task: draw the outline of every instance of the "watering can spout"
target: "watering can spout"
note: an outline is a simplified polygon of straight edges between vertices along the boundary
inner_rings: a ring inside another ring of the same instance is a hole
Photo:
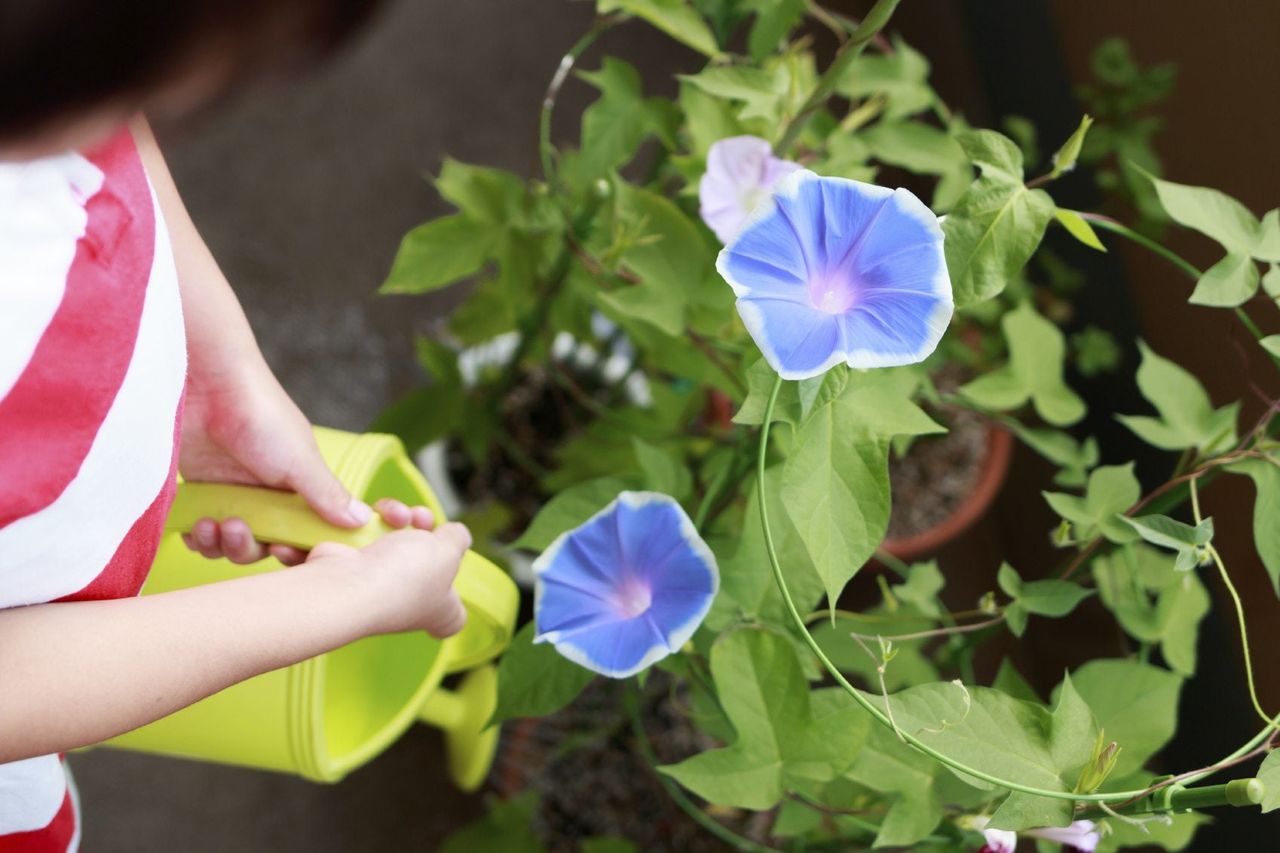
[[[439,689],[428,696],[419,713],[419,720],[444,731],[449,774],[456,786],[465,792],[474,792],[480,787],[487,773],[497,746],[499,727],[489,724],[496,708],[497,692],[497,673],[494,665],[486,665],[469,671],[454,690]]]

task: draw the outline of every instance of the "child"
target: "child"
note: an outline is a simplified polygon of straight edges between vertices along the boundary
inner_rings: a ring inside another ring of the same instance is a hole
[[[433,531],[429,510],[384,499],[376,509],[398,531],[361,550],[325,543],[308,554],[256,542],[244,521],[203,519],[186,542],[206,556],[249,562],[270,554],[304,567],[143,598],[136,597],[156,550],[178,470],[187,479],[255,483],[299,492],[331,524],[355,528],[371,519],[372,510],[346,493],[322,462],[306,420],[270,373],[236,299],[183,207],[140,111],[187,112],[246,75],[326,53],[368,16],[374,3],[360,0],[0,0],[0,851],[75,850],[80,836],[75,801],[59,753],[136,728],[246,678],[316,655],[367,635],[415,629],[445,636],[460,630],[466,616],[451,583],[471,536],[454,523]]]

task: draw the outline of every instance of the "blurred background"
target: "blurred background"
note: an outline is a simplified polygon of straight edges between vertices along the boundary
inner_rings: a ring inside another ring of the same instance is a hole
[[[543,92],[564,51],[590,23],[594,4],[564,0],[396,1],[350,49],[316,73],[238,96],[197,120],[158,129],[186,203],[244,303],[269,362],[305,411],[319,424],[364,429],[384,405],[422,380],[412,357],[412,338],[450,310],[450,293],[415,298],[375,296],[404,232],[445,209],[426,179],[447,156],[530,174],[535,165],[536,117]],[[1280,5],[1270,0],[1238,0],[1227,7],[1177,0],[1082,4],[1065,0],[907,0],[890,27],[931,59],[936,90],[975,125],[1002,128],[1008,115],[1023,116],[1036,128],[1043,150],[1052,151],[1080,120],[1075,87],[1091,78],[1090,55],[1107,36],[1123,36],[1142,65],[1171,62],[1178,67],[1173,93],[1156,111],[1166,122],[1153,141],[1171,180],[1220,188],[1258,213],[1280,205],[1280,122],[1274,103],[1280,75],[1273,53],[1280,31]],[[483,808],[481,798],[458,795],[444,780],[439,736],[422,727],[339,786],[325,787],[281,776],[98,750],[72,759],[84,802],[86,851],[430,849]],[[1262,410],[1252,385],[1273,398],[1280,395],[1274,376],[1250,378],[1232,342],[1240,338],[1227,313],[1186,305],[1187,285],[1170,265],[1117,244],[1107,256],[1081,258],[1088,276],[1079,297],[1081,318],[1110,330],[1127,348],[1120,372],[1082,386],[1093,410],[1138,411],[1132,380],[1137,335],[1205,380],[1216,405],[1243,398],[1247,424]],[[1227,602],[1220,601],[1202,633],[1202,672],[1183,690],[1182,729],[1168,759],[1170,766],[1198,766],[1230,750],[1257,727],[1248,706]],[[1224,550],[1251,607],[1265,705],[1280,706],[1280,622],[1264,571],[1251,550],[1247,483],[1229,477],[1207,491]],[[1044,479],[1040,462],[1019,458],[994,512],[964,547],[975,560],[1017,554],[1019,566],[1036,566],[1053,520],[1034,494]],[[595,68],[604,52],[634,61],[654,92],[673,93],[672,73],[697,70],[700,61],[642,25],[615,28],[585,58],[581,67]],[[1070,652],[1095,641],[1086,625],[1075,634],[1034,633],[1025,665],[1033,680],[1055,683]],[[1140,472],[1157,477],[1168,466],[1100,416],[1086,426],[1101,437],[1105,458],[1138,456]],[[1258,848],[1259,818],[1251,814],[1244,830],[1227,815],[1199,836],[1194,849]],[[570,82],[561,98],[555,135],[566,143],[576,138],[574,118],[593,95],[586,85]],[[1171,248],[1202,267],[1216,260],[1214,245],[1190,232],[1168,230]],[[1087,207],[1098,199],[1086,174],[1054,191],[1066,205]],[[869,3],[833,0],[826,5],[856,17]]]

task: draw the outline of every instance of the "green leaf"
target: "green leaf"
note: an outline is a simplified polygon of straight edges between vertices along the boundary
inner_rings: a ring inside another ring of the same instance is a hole
[[[1177,184],[1152,177],[1152,182],[1162,206],[1174,220],[1215,240],[1227,250],[1227,255],[1202,275],[1190,299],[1193,304],[1230,307],[1240,305],[1256,292],[1260,280],[1253,256],[1269,261],[1280,246],[1280,236],[1272,232],[1280,228],[1280,220],[1269,218],[1266,229],[1248,209],[1234,199],[1214,189]]]
[[[1059,515],[1076,526],[1074,538],[1082,540],[1094,538],[1099,532],[1112,542],[1123,544],[1134,541],[1137,537],[1134,531],[1117,517],[1136,503],[1141,498],[1141,487],[1133,471],[1133,462],[1125,465],[1099,467],[1090,474],[1085,496],[1079,497],[1062,493],[1043,492],[1044,497]]]
[[[790,799],[783,801],[777,811],[777,816],[771,825],[770,834],[776,838],[794,838],[816,830],[822,825],[824,819],[821,812],[798,800]]]
[[[699,160],[696,172],[699,176],[705,169],[701,162],[711,145],[722,139],[743,134],[743,130],[730,104],[687,82],[681,82],[679,90],[678,103],[685,117],[685,123],[690,142],[691,153]]]
[[[921,685],[892,695],[888,700],[897,726],[940,752],[976,770],[1030,786],[1066,793],[1072,790],[1080,767],[1089,760],[1096,734],[1086,703],[1066,694],[1051,713],[1038,704],[1018,700],[991,688],[963,686],[958,682]],[[1066,825],[1071,819],[1070,801],[1028,797],[1011,795],[993,817],[993,826],[1016,830],[1039,826]],[[883,706],[884,697],[868,695],[869,700]]]
[[[1158,355],[1140,339],[1142,362],[1136,374],[1137,384],[1144,397],[1154,406],[1160,417],[1117,415],[1118,419],[1147,443],[1168,450],[1181,450],[1192,446],[1204,454],[1235,443],[1235,426],[1239,403],[1232,403],[1215,411],[1206,392],[1195,376],[1175,363]]]
[[[1013,419],[1002,419],[1002,423],[1014,432],[1017,437],[1039,454],[1062,469],[1053,477],[1056,484],[1067,487],[1083,486],[1086,480],[1087,471],[1098,463],[1100,457],[1097,442],[1091,437],[1081,443],[1065,432],[1053,429],[1028,427]]]
[[[439,194],[472,220],[493,225],[508,225],[523,218],[526,195],[525,182],[516,175],[502,170],[471,165],[447,157],[435,182]]]
[[[1057,208],[1054,213],[1054,218],[1074,237],[1080,242],[1089,247],[1102,252],[1107,251],[1090,224],[1074,210],[1063,208]]]
[[[620,11],[640,17],[678,41],[710,57],[717,57],[720,52],[715,37],[701,16],[684,0],[597,0],[597,11],[602,15]]]
[[[507,332],[514,332],[518,321],[503,283],[498,278],[484,278],[477,283],[466,300],[461,303],[449,316],[448,331],[465,347],[483,344]]]
[[[884,163],[904,168],[916,173],[942,175],[967,166],[968,162],[965,152],[952,136],[937,128],[919,121],[881,122],[863,131],[859,137],[868,147],[872,156]]]
[[[1007,182],[1020,184],[1023,182],[1024,168],[1022,153],[1010,139],[990,129],[963,132],[957,136],[957,141],[974,164],[980,168],[983,176],[997,178]]]
[[[788,80],[786,75],[772,73],[763,69],[741,66],[713,66],[695,75],[681,75],[681,79],[716,97],[744,102],[744,106],[739,113],[739,119],[745,121],[755,118],[764,118],[772,121],[779,113],[782,100],[786,94]]]
[[[798,381],[796,390],[800,405],[801,420],[807,419],[814,409],[829,403],[840,395],[848,384],[851,371],[838,366],[818,376]]]
[[[1266,786],[1266,793],[1261,804],[1261,813],[1267,813],[1280,808],[1280,751],[1271,751],[1264,758],[1255,776]]]
[[[1094,120],[1088,115],[1084,115],[1079,125],[1063,145],[1054,155],[1052,159],[1052,177],[1056,178],[1074,169],[1088,131]],[[1097,248],[1101,248],[1100,244]]]
[[[1253,481],[1256,491],[1253,515],[1254,541],[1256,549],[1278,595],[1280,595],[1280,524],[1276,524],[1280,516],[1280,467],[1275,456],[1264,459],[1247,459],[1234,463],[1227,468],[1229,472],[1249,476]]]
[[[857,423],[858,412],[847,409],[854,397],[847,394],[815,411],[797,432],[796,449],[783,466],[782,497],[786,511],[795,526],[832,601],[879,545],[887,530],[889,511],[888,450],[886,441],[868,438],[850,427]]]
[[[942,805],[935,790],[935,778],[941,766],[927,759],[898,739],[892,731],[877,724],[871,730],[864,746],[846,777],[874,791],[895,795],[881,824],[873,847],[910,847],[931,833],[943,817]]]
[[[1169,556],[1142,544],[1136,544],[1094,558],[1090,565],[1102,603],[1111,610],[1124,631],[1144,643],[1159,643],[1166,663],[1181,675],[1190,676],[1195,674],[1199,624],[1210,609],[1210,599],[1202,581],[1193,573],[1175,571]]]
[[[530,621],[518,632],[501,658],[498,668],[498,694],[496,708],[490,723],[498,723],[512,718],[545,716],[561,709],[575,698],[594,677],[593,673],[561,656],[551,644],[532,642],[537,627]]]
[[[403,239],[388,277],[379,290],[385,294],[419,294],[438,289],[475,274],[497,249],[500,233],[491,227],[460,214],[435,219],[410,231]]]
[[[1152,177],[1152,181],[1161,204],[1172,219],[1213,239],[1229,250],[1240,250],[1247,254],[1253,250],[1261,238],[1261,223],[1243,204],[1215,189],[1180,184]]]
[[[1259,340],[1260,345],[1272,355],[1276,357],[1280,358],[1280,334],[1266,336]]]
[[[870,370],[847,370],[848,379],[833,403],[837,409],[836,416],[843,428],[863,437],[887,439],[897,436],[913,436],[942,433],[947,430],[926,414],[912,399],[922,380],[921,373],[910,367]],[[831,372],[843,370],[835,367]]]
[[[1000,411],[1015,409],[1030,400],[1041,417],[1051,424],[1062,426],[1074,423],[1085,415],[1084,402],[1066,384],[1063,378],[1066,349],[1065,339],[1058,328],[1035,311],[1029,303],[1024,302],[1001,319],[1009,350],[1008,365],[977,378],[958,389],[961,394],[981,406]]]
[[[682,459],[639,438],[632,437],[632,443],[639,466],[644,475],[644,484],[646,489],[667,494],[682,502],[688,499],[693,489],[692,473]]]
[[[741,535],[733,540],[732,556],[722,563],[721,580],[721,595],[717,597],[714,609],[719,609],[730,600],[748,617],[787,624],[788,615],[772,573],[766,552],[760,519],[757,490],[753,482],[748,488]],[[785,510],[781,490],[780,468],[776,466],[766,471],[766,491],[769,502],[771,528],[779,561],[798,607],[807,612],[821,598],[824,588],[822,580],[816,573],[804,544]]]
[[[773,808],[795,784],[806,781],[829,781],[850,768],[869,730],[870,718],[850,700],[839,703],[833,711],[819,717],[810,703],[810,694],[792,643],[781,635],[767,630],[743,628],[722,635],[712,647],[710,665],[719,698],[738,736],[731,746],[703,752],[675,765],[659,768],[695,793],[712,803],[758,810]]]
[[[632,65],[616,58],[606,56],[600,70],[595,72],[579,72],[579,77],[601,90],[601,97],[584,111],[582,120],[581,153],[574,167],[586,178],[599,177],[629,162],[635,155],[640,145],[648,136],[661,130],[666,120],[664,99],[643,97],[640,74]]]
[[[510,799],[494,799],[489,802],[490,808],[486,815],[450,835],[439,848],[439,853],[471,853],[500,850],[504,853],[543,853],[544,849],[533,830],[533,821],[537,806],[537,793],[531,790],[521,793]]]
[[[1180,551],[1208,545],[1212,541],[1213,527],[1212,518],[1206,518],[1194,527],[1163,515],[1153,514],[1131,518],[1123,517],[1123,522],[1133,528],[1143,539],[1152,544],[1173,550]]]
[[[1087,663],[1071,674],[1073,685],[1092,710],[1098,725],[1122,748],[1112,778],[1120,778],[1137,770],[1171,739],[1176,730],[1178,701],[1183,681],[1179,676],[1166,670],[1131,660],[1099,659]]]
[[[1116,370],[1123,361],[1123,354],[1113,336],[1108,332],[1090,324],[1071,336],[1071,342],[1076,354],[1076,365],[1082,375],[1091,377]]]
[[[747,368],[745,375],[748,391],[746,398],[734,417],[733,422],[742,425],[757,426],[763,423],[765,409],[777,375],[765,359],[760,358]],[[783,422],[797,426],[804,418],[799,397],[800,382],[783,382],[773,413],[773,423]]]
[[[513,547],[537,551],[545,550],[561,534],[585,522],[611,502],[627,487],[623,480],[612,477],[602,477],[573,486],[558,493],[542,507],[522,536],[513,543]]]
[[[787,39],[794,28],[802,22],[807,7],[806,0],[744,0],[742,7],[756,12],[756,19],[751,28],[748,40],[748,51],[753,60],[759,62],[778,49],[779,45]]]
[[[1006,622],[1015,636],[1021,636],[1025,631],[1028,615],[1033,614],[1058,618],[1068,615],[1082,601],[1092,595],[1091,591],[1071,582],[1053,579],[1024,582],[1009,564],[1003,563],[998,572],[997,579],[1002,590],[1013,599],[1005,609]]]
[[[618,218],[634,226],[637,233],[621,253],[622,264],[636,276],[639,282],[598,294],[604,304],[613,309],[614,318],[624,325],[637,318],[642,319],[667,335],[678,336],[684,333],[686,308],[690,294],[702,287],[710,275],[711,255],[695,225],[676,205],[662,196],[619,180],[614,182]]]
[[[959,134],[957,140],[982,173],[959,200],[943,224],[946,259],[957,307],[965,307],[994,297],[1018,276],[1038,246],[1056,207],[1048,194],[1039,189],[1029,190],[1023,182],[1022,156],[1012,141],[994,131],[984,130]]]
[[[1251,251],[1252,256],[1260,260],[1273,263],[1280,262],[1280,207],[1266,213],[1261,222],[1259,239]]]
[[[1257,266],[1247,254],[1232,251],[1202,274],[1189,300],[1191,304],[1219,307],[1235,307],[1249,300],[1257,291],[1260,279]]]
[[[912,400],[922,383],[922,373],[913,367],[860,370],[837,366],[821,376],[798,382],[784,382],[774,409],[774,421],[800,426],[827,404],[838,401],[842,423],[860,436],[888,438],[900,435],[920,435],[945,432],[945,428],[933,420]],[[765,409],[776,375],[765,359],[759,359],[746,370],[747,397],[733,419],[735,423],[754,426],[762,423]]]
[[[926,110],[938,100],[928,81],[930,67],[927,58],[896,36],[893,40],[894,51],[890,54],[863,53],[852,62],[837,84],[837,91],[854,101],[876,96],[888,98],[884,114],[886,120],[896,120]]]
[[[914,564],[908,567],[906,582],[892,586],[893,596],[899,601],[913,605],[922,613],[931,616],[940,616],[941,608],[937,597],[946,584],[936,559],[927,562]]]

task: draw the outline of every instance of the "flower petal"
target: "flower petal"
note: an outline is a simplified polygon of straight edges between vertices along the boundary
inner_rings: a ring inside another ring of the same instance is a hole
[[[562,655],[578,664],[607,677],[627,678],[672,653],[665,639],[654,627],[651,619],[641,616],[620,622],[597,626],[573,634],[555,643],[556,648]]]
[[[811,306],[767,297],[743,297],[738,300],[737,307],[744,324],[771,367],[785,379],[804,379],[824,372],[845,359],[844,346],[846,336],[843,316],[824,313]]]
[[[905,290],[884,292],[867,296],[853,311],[841,318],[849,344],[843,358],[850,367],[864,368],[897,366],[922,362],[935,348],[946,330],[953,312],[952,304],[932,295]]]

